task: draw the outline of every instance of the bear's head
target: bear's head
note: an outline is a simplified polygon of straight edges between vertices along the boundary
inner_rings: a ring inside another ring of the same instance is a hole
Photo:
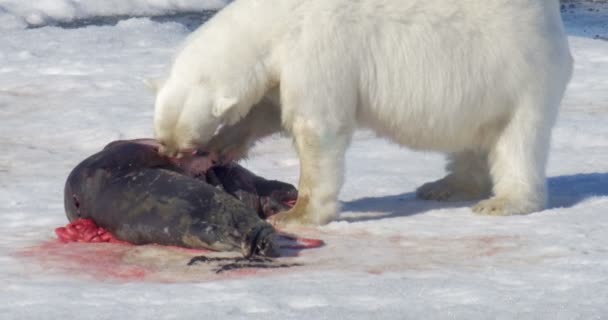
[[[211,86],[200,83],[191,84],[169,80],[159,85],[153,85],[157,90],[154,118],[155,137],[161,144],[160,153],[169,156],[177,156],[181,153],[186,153],[199,148],[204,148],[205,144],[212,138],[221,125],[234,123],[240,116],[233,113],[239,99],[220,94],[221,90],[214,90]]]

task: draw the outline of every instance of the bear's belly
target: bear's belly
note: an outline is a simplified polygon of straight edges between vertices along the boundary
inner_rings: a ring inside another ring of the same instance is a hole
[[[366,111],[361,111],[358,118],[359,126],[373,130],[378,135],[386,138],[400,145],[414,149],[444,152],[455,152],[473,149],[486,149],[492,144],[503,129],[509,118],[510,111],[506,110],[486,110],[482,112],[473,108],[459,107],[453,107],[452,110],[430,109],[423,110],[415,107],[405,107],[399,112],[388,108],[384,110],[377,108],[370,108]]]

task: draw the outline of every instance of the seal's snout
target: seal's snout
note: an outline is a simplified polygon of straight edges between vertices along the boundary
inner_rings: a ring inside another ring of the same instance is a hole
[[[259,225],[253,228],[245,238],[242,244],[242,252],[245,257],[259,256],[270,257],[279,257],[280,253],[278,244],[276,240],[277,236],[276,232],[271,225],[264,223],[263,225]]]
[[[269,235],[260,241],[258,243],[256,247],[257,254],[261,256],[268,257],[279,257],[281,254],[279,250],[279,247],[276,240],[276,235],[273,231],[273,233]]]

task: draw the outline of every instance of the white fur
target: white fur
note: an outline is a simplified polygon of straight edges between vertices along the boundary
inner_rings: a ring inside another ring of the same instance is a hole
[[[295,209],[284,217],[286,221],[320,224],[334,219],[337,211],[337,196],[343,180],[344,153],[357,126],[371,128],[381,135],[409,148],[447,152],[451,159],[448,177],[420,188],[417,194],[426,199],[455,200],[475,198],[494,193],[494,197],[479,203],[473,210],[483,214],[523,214],[542,209],[546,200],[545,169],[551,132],[562,96],[571,75],[572,63],[557,0],[267,0],[236,0],[190,36],[175,60],[170,75],[158,92],[155,120],[157,138],[165,145],[168,153],[209,142],[219,125],[234,125],[261,105],[274,102],[280,109],[283,128],[293,135],[301,163],[300,192],[301,199]],[[268,95],[280,87],[280,100]]]

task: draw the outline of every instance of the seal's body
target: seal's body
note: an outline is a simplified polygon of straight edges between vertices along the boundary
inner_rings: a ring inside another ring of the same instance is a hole
[[[297,198],[297,190],[293,185],[279,181],[273,180],[267,180],[256,175],[238,164],[228,164],[230,165],[217,166],[210,168],[207,172],[205,177],[207,182],[234,196],[248,206],[255,210],[261,218],[265,219],[282,211],[288,210],[295,202]]]
[[[258,211],[224,191],[206,182],[206,175],[192,176],[170,159],[159,155],[155,146],[148,143],[123,141],[110,144],[100,152],[84,160],[69,175],[65,188],[65,207],[68,218],[71,222],[81,218],[90,218],[121,240],[136,244],[152,243],[202,249],[209,249],[221,251],[240,251],[245,256],[259,255],[274,256],[278,255],[275,229],[261,218]],[[240,177],[245,180],[247,176],[243,167]],[[260,177],[252,175],[259,182]]]

